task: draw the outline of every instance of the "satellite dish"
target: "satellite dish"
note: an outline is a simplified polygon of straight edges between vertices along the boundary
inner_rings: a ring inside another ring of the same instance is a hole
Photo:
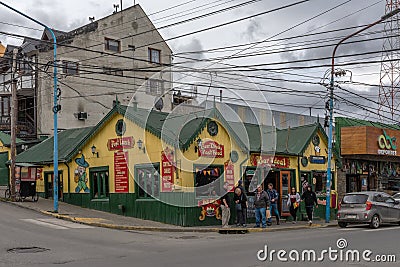
[[[164,105],[163,100],[160,96],[159,98],[155,100],[155,102],[154,106],[157,110],[161,111],[162,110]]]

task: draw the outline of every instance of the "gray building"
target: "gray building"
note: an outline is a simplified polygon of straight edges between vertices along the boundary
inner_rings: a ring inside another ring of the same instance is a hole
[[[57,54],[59,89],[59,103],[61,107],[59,114],[59,128],[63,129],[85,127],[97,124],[112,107],[116,97],[123,105],[128,105],[133,99],[142,107],[151,107],[160,96],[164,99],[163,111],[171,111],[172,97],[169,93],[172,79],[171,73],[164,70],[170,66],[172,51],[139,5],[136,5],[98,20],[93,20],[88,24],[68,32],[54,30],[58,43]],[[17,80],[19,109],[18,132],[20,137],[33,138],[42,135],[51,135],[53,127],[53,54],[52,38],[50,32],[44,31],[40,39],[26,38],[19,48]],[[6,131],[9,120],[12,53],[12,47],[7,47],[6,53],[0,60],[0,99],[0,124],[4,122],[2,130]]]

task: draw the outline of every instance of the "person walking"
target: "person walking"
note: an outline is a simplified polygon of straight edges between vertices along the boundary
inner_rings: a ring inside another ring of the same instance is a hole
[[[318,204],[317,199],[315,192],[312,191],[312,188],[309,184],[307,187],[307,190],[302,194],[301,199],[304,200],[306,209],[307,216],[309,221],[309,224],[312,225],[313,213],[314,204],[315,202],[316,208],[318,208]]]
[[[301,199],[300,195],[296,191],[295,187],[293,187],[292,186],[291,191],[288,196],[287,207],[288,205],[290,213],[293,218],[293,219],[292,223],[295,224],[297,220],[297,211],[299,207]]]
[[[255,193],[255,198],[254,202],[255,210],[256,223],[255,227],[258,228],[260,227],[260,223],[261,221],[262,228],[266,228],[267,223],[266,220],[266,209],[269,208],[270,203],[267,192],[263,190],[261,185],[258,185],[256,195]]]
[[[227,228],[229,224],[230,214],[230,198],[228,193],[229,189],[229,183],[227,182],[225,182],[223,186],[223,188],[222,197],[220,198],[221,202],[222,220],[222,226],[223,228]]]
[[[234,199],[236,210],[237,217],[236,220],[237,226],[239,227],[241,226],[246,227],[247,204],[247,197],[242,190],[238,187],[235,190]]]
[[[275,214],[277,222],[277,226],[278,225],[280,224],[280,220],[278,208],[279,195],[277,191],[273,188],[273,184],[271,183],[269,183],[267,192],[270,200],[270,215],[271,217],[268,219],[269,223],[272,223],[272,217]]]

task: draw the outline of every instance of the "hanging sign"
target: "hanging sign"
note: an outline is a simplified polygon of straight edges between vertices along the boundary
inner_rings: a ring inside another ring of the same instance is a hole
[[[229,185],[228,188],[230,188],[229,192],[233,192],[234,190],[235,183],[234,174],[234,166],[232,162],[230,161],[226,161],[224,165],[225,171],[225,181],[230,184]]]
[[[114,166],[115,180],[114,178],[115,184],[115,192],[118,193],[128,193],[129,189],[129,179],[128,158],[128,152],[118,151],[114,153]]]
[[[174,155],[172,150],[168,148],[166,148],[161,154],[161,158],[162,168],[161,173],[162,171],[162,191],[165,192],[171,192],[173,187],[174,181],[174,174],[175,168],[173,162],[174,164]]]
[[[250,161],[252,166],[265,165],[269,166],[272,168],[289,168],[290,164],[290,159],[287,157],[278,156],[272,157],[274,156],[268,155],[252,154],[250,158]]]
[[[130,149],[134,147],[135,142],[133,137],[131,136],[129,137],[123,137],[119,138],[111,139],[108,140],[107,145],[109,151],[116,151],[126,149]]]
[[[224,156],[224,145],[222,145],[214,141],[205,141],[202,145],[200,149],[198,151],[198,156],[200,157],[219,158],[223,158]]]

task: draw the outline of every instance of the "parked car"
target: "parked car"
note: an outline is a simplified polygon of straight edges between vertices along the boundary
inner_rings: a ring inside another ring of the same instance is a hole
[[[392,196],[395,200],[396,200],[400,201],[400,192],[395,194]]]
[[[364,223],[369,224],[371,228],[378,228],[383,223],[396,223],[400,224],[400,201],[383,192],[375,192],[367,191],[365,192],[361,192],[347,193],[342,199],[337,216],[339,226],[343,228],[350,224],[357,224]]]

